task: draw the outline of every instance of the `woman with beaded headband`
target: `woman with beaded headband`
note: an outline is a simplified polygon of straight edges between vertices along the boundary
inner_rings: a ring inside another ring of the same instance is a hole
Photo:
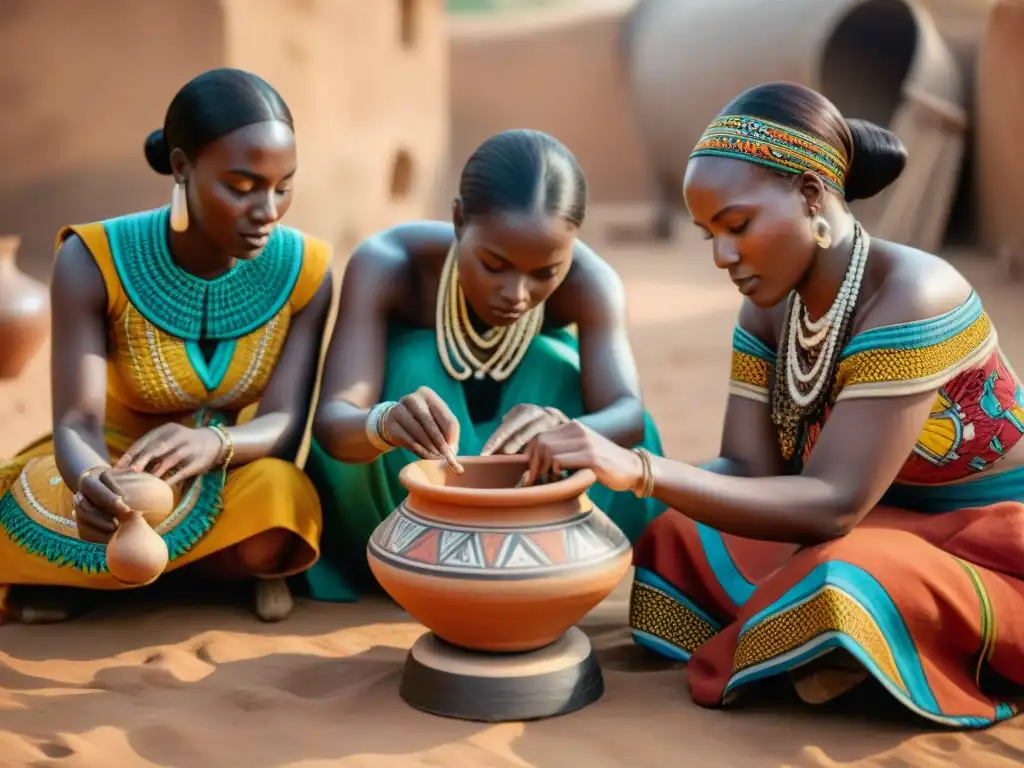
[[[774,82],[743,92],[709,127],[691,154],[683,190],[694,222],[711,242],[713,257],[745,297],[733,338],[732,369],[720,457],[700,468],[623,449],[576,421],[544,434],[530,447],[535,469],[590,467],[607,486],[661,499],[672,507],[649,526],[635,546],[636,571],[629,618],[635,641],[671,659],[688,660],[691,696],[706,707],[731,703],[754,681],[783,675],[806,702],[825,702],[872,676],[911,711],[938,723],[958,727],[983,727],[1017,712],[1009,692],[1024,681],[1024,453],[1024,392],[999,349],[993,325],[968,282],[943,259],[895,243],[871,240],[846,203],[874,195],[898,178],[907,157],[897,137],[874,125],[844,118],[826,98],[802,86]]]
[[[144,153],[154,171],[175,177],[171,205],[60,231],[52,283],[53,329],[52,381],[54,432],[0,467],[0,585],[27,585],[11,589],[10,612],[33,622],[59,620],[86,606],[88,591],[123,588],[108,571],[103,542],[115,530],[117,513],[125,510],[118,483],[128,473],[145,470],[168,481],[176,491],[174,512],[156,527],[170,549],[169,571],[184,569],[199,578],[246,579],[256,577],[256,612],[264,621],[284,619],[293,604],[284,577],[304,570],[317,559],[321,515],[315,488],[292,461],[306,424],[323,330],[331,300],[328,245],[278,223],[291,204],[297,154],[291,114],[278,92],[257,76],[235,69],[216,69],[197,76],[180,90],[169,105],[163,128],[148,137]]]
[[[476,149],[463,169],[451,223],[427,221],[404,224],[374,235],[357,248],[346,270],[336,323],[327,356],[307,471],[319,490],[325,515],[324,557],[307,575],[312,595],[323,599],[352,600],[358,587],[369,584],[364,548],[371,533],[405,496],[397,474],[412,459],[521,452],[538,435],[576,416],[617,446],[643,445],[657,454],[660,445],[653,425],[644,413],[633,357],[627,334],[624,291],[616,272],[575,236],[586,211],[586,183],[574,155],[552,136],[533,130],[509,130],[493,136]],[[632,538],[663,508],[659,503],[595,487],[592,498]]]

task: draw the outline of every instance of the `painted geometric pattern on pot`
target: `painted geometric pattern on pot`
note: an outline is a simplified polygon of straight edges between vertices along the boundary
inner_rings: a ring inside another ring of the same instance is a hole
[[[482,574],[488,572],[521,573],[525,575],[564,569],[617,556],[629,546],[624,537],[612,535],[592,516],[565,524],[541,527],[527,531],[498,531],[441,527],[435,524],[428,525],[399,511],[371,540],[371,547],[390,560],[404,561],[409,566],[433,570]]]

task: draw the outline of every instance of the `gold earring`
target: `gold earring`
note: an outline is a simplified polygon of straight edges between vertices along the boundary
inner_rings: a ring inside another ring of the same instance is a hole
[[[173,188],[172,193],[170,212],[170,223],[171,229],[177,232],[186,232],[189,226],[189,219],[185,186],[183,182],[176,182]]]
[[[828,249],[832,242],[831,226],[825,218],[819,214],[815,214],[811,220],[811,226],[814,239],[817,245],[823,249]]]

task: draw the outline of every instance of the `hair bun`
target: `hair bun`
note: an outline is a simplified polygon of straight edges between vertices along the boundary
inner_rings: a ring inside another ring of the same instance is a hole
[[[151,132],[145,140],[144,151],[147,162],[153,170],[162,175],[172,175],[172,170],[170,159],[170,150],[165,139],[163,129],[161,128]]]
[[[850,130],[854,150],[853,159],[845,184],[845,196],[847,201],[870,198],[876,195],[894,182],[903,171],[907,163],[908,153],[901,140],[894,133],[865,120],[850,119],[846,121]]]

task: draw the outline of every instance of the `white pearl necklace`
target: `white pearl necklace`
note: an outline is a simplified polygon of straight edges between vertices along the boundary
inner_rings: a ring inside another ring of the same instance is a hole
[[[790,396],[794,404],[802,409],[817,400],[827,382],[834,355],[838,353],[839,334],[846,321],[854,312],[866,264],[870,241],[860,224],[855,222],[853,254],[846,275],[834,302],[827,312],[816,321],[811,321],[799,295],[794,293],[791,303],[786,360],[786,377]],[[824,341],[824,348],[816,357],[808,370],[803,368],[797,352],[797,345],[809,352],[816,350]],[[812,385],[806,393],[802,392],[799,384]]]
[[[448,253],[440,277],[436,302],[435,329],[439,358],[448,375],[458,381],[465,381],[472,376],[479,381],[489,375],[495,381],[502,382],[513,373],[525,355],[534,337],[540,332],[543,322],[543,303],[536,306],[510,326],[491,328],[481,335],[472,327],[464,294],[458,279],[458,245],[454,243]],[[480,352],[491,352],[484,358],[479,358],[470,345],[470,341]]]

